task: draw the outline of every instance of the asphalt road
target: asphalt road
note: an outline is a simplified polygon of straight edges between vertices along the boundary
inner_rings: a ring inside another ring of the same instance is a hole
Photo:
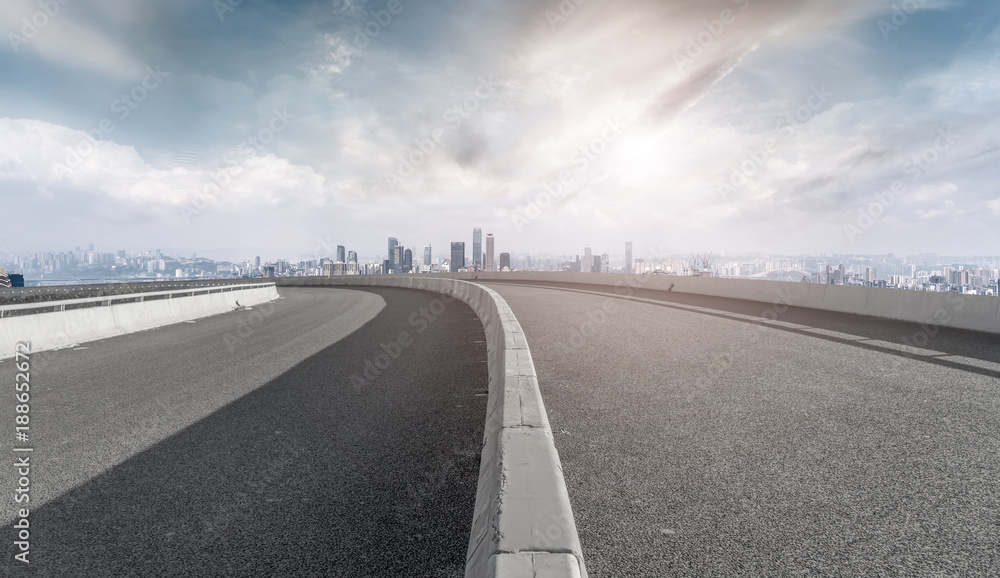
[[[630,299],[606,287],[488,283],[508,301],[526,333],[565,475],[591,577],[772,576],[1000,576],[1000,336],[741,301],[637,290]],[[903,339],[925,346],[916,350],[902,347]]]
[[[31,566],[14,562],[14,468],[0,468],[4,499],[2,576],[102,577],[133,576],[462,576],[476,490],[488,378],[483,327],[470,308],[456,301],[423,327],[410,326],[409,316],[436,298],[430,293],[398,289],[285,288],[276,303],[31,357]],[[396,356],[378,375],[362,384],[366,360],[378,362],[382,343]],[[0,363],[0,372],[13,397],[14,366],[11,360]],[[12,463],[13,430],[0,441],[0,449]],[[2,419],[13,428],[13,404],[5,404]]]

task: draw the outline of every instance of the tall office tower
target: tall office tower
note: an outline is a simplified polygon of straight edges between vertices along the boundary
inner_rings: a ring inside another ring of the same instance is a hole
[[[481,228],[476,227],[473,231],[473,252],[472,256],[473,264],[476,270],[482,270],[483,266],[482,259],[482,233]]]
[[[451,251],[450,272],[456,272],[461,268],[465,267],[465,242],[451,242]]]
[[[495,245],[494,247],[495,239],[493,234],[487,234],[486,239],[485,271],[496,271],[496,264],[494,256]]]
[[[632,247],[632,242],[625,242],[625,257],[624,272],[627,274],[634,274]]]
[[[874,283],[876,275],[875,269],[871,267],[867,267],[866,272],[866,282],[870,283]]]
[[[254,262],[254,268],[255,270],[259,270],[261,265],[261,260],[259,256],[256,256]]]
[[[429,269],[431,264],[432,258],[432,247],[429,243],[424,249],[424,255],[423,264],[425,268]]]
[[[387,258],[389,262],[389,267],[391,268],[396,264],[394,260],[395,250],[398,246],[398,240],[393,237],[388,237],[388,249]]]
[[[394,249],[392,259],[392,265],[394,273],[401,273],[402,271],[403,262],[404,250],[402,246],[397,245]]]
[[[348,257],[347,255],[348,261],[346,262],[351,263],[358,263],[358,259],[356,251],[351,250],[353,251],[348,251]]]
[[[499,258],[499,268],[501,271],[505,270],[510,270],[510,254],[505,252],[504,253],[500,253]]]
[[[346,263],[346,251],[345,247],[341,245],[337,245],[336,250],[336,262]]]
[[[583,257],[581,272],[590,272],[593,264],[593,260],[592,251],[590,247],[585,247],[584,252],[584,259]]]
[[[593,261],[590,272],[595,273],[602,273],[602,257],[597,255],[592,256]]]
[[[402,272],[406,273],[410,273],[412,270],[412,252],[409,248],[404,251],[402,262]]]

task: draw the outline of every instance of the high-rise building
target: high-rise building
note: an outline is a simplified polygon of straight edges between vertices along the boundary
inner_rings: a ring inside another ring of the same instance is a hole
[[[473,252],[472,257],[473,265],[477,271],[483,269],[482,256],[482,233],[481,228],[476,227],[473,231]]]
[[[388,237],[388,246],[387,259],[389,263],[389,268],[391,268],[397,263],[393,260],[396,253],[396,249],[398,246],[398,240],[393,237]]]
[[[624,272],[627,274],[634,274],[632,247],[632,242],[625,242],[625,257]]]
[[[337,245],[336,250],[336,262],[346,263],[346,252],[345,247],[341,245]]]
[[[429,270],[432,260],[432,247],[430,243],[425,246],[424,250],[423,267]]]
[[[461,268],[465,267],[465,242],[451,242],[451,249],[450,272],[456,272]]]
[[[504,253],[500,253],[499,258],[499,270],[503,271],[506,270],[510,271],[510,254],[505,252]]]
[[[392,264],[394,273],[402,273],[403,264],[404,248],[401,246],[397,245],[394,249],[392,257]]]
[[[486,271],[496,271],[496,265],[494,253],[495,249],[495,239],[493,234],[487,234],[486,239],[486,251],[484,267]]]
[[[254,262],[254,270],[260,270],[261,264],[261,260],[259,256],[256,256]]]
[[[412,253],[411,249],[405,249],[402,260],[402,273],[408,273],[412,272]]]
[[[593,260],[592,251],[590,247],[585,247],[584,250],[584,259],[583,257],[581,272],[585,273],[590,272],[593,264]]]
[[[348,261],[346,262],[350,263],[354,263],[356,264],[358,263],[358,259],[356,251],[348,251],[348,257],[347,255]]]

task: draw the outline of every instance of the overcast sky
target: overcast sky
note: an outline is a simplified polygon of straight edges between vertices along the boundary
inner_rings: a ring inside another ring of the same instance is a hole
[[[733,0],[503,1],[337,0],[330,2],[237,0],[51,0],[48,15],[35,0],[2,0],[0,15],[0,186],[4,230],[0,250],[59,250],[93,242],[102,250],[159,248],[233,259],[260,254],[264,259],[314,254],[317,247],[340,244],[369,256],[384,254],[388,235],[413,248],[431,242],[444,255],[449,241],[471,241],[473,226],[495,234],[498,251],[619,252],[632,240],[637,251],[718,251],[994,254],[1000,238],[1000,5],[994,0],[827,1]]]

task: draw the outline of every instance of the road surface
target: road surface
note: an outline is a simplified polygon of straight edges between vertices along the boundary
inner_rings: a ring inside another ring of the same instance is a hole
[[[14,562],[14,502],[5,499],[3,576],[102,577],[135,576],[462,576],[473,512],[488,383],[483,327],[472,311],[459,301],[448,305],[433,321],[414,328],[409,317],[436,298],[431,293],[399,289],[282,288],[273,304],[32,356],[30,566]],[[11,428],[0,449],[12,457],[14,408],[6,403],[3,418]],[[0,475],[5,495],[14,496],[13,468],[5,467]],[[11,360],[0,363],[4,383],[13,384],[15,369]],[[365,360],[389,366],[365,379]],[[379,358],[383,343],[396,359]]]
[[[794,308],[757,303],[636,289],[630,298],[605,286],[487,283],[507,300],[525,331],[563,467],[588,569],[594,578],[613,576],[998,576],[1000,568],[1000,336]],[[901,345],[904,339],[926,346],[911,353]]]

